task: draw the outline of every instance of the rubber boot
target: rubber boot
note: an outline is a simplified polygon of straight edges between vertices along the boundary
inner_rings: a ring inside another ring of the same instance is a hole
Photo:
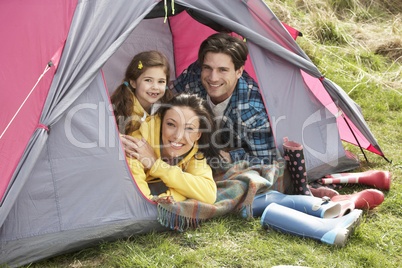
[[[359,183],[369,185],[384,190],[389,190],[391,183],[391,172],[387,171],[370,170],[365,172],[355,173],[344,173],[334,174],[328,175],[321,179],[323,184],[355,183]]]
[[[353,201],[349,200],[344,200],[340,201],[336,201],[341,205],[341,211],[338,217],[341,217],[348,214],[354,210],[355,209],[355,205]]]
[[[291,177],[293,184],[293,194],[304,195],[312,195],[308,187],[307,186],[307,182],[308,184],[303,150],[303,146],[298,143],[293,141],[289,141],[285,136],[283,145],[284,153],[284,157],[287,162],[287,164]]]
[[[280,193],[276,191],[270,191],[268,193],[256,196],[253,201],[252,208],[252,216],[257,217],[261,216],[267,206],[272,203],[276,203],[317,217],[326,218],[333,218],[339,216],[341,210],[341,206],[339,203],[333,202],[328,198],[319,198],[311,196],[299,195],[288,195]],[[243,217],[247,217],[248,213],[245,208],[241,212]]]
[[[336,195],[340,195],[339,194],[336,190],[323,186],[317,187],[318,188],[311,187],[308,184],[309,189],[312,194],[312,196],[321,198],[323,197],[327,197],[331,198]]]
[[[376,207],[381,204],[384,200],[384,195],[381,191],[374,189],[367,189],[360,192],[354,194],[348,195],[340,195],[332,197],[331,200],[335,202],[343,201],[348,200],[352,201],[354,204],[355,208],[360,209],[372,209]]]
[[[339,246],[344,246],[348,238],[360,224],[362,215],[362,210],[356,209],[345,216],[337,218],[318,218],[278,204],[272,203],[266,207],[261,218],[261,225],[264,227],[269,227],[275,230],[294,235],[316,239],[328,244],[333,244]]]
[[[343,184],[337,184],[333,183],[329,184],[325,184],[323,183],[321,178],[319,179],[314,181],[310,181],[308,185],[310,187],[310,191],[312,187],[313,188],[327,187],[334,190],[339,190],[345,187],[347,185]]]

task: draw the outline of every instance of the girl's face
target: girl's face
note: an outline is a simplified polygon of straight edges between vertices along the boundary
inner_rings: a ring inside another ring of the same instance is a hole
[[[171,159],[183,155],[190,151],[196,141],[201,137],[201,133],[199,130],[200,125],[200,121],[198,116],[191,108],[187,107],[181,107],[175,106],[166,111],[162,124],[162,141],[163,145],[162,150],[162,156]]]
[[[162,67],[156,66],[158,67],[149,67],[138,77],[136,81],[130,80],[130,83],[133,88],[135,88],[135,94],[142,107],[149,113],[151,109],[151,105],[161,99],[165,93],[166,89],[167,80],[166,78],[167,76]]]

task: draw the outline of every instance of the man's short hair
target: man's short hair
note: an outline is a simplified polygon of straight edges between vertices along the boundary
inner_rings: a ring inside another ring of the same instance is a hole
[[[237,70],[246,64],[245,63],[248,53],[248,49],[246,44],[243,40],[238,37],[234,37],[224,33],[217,33],[210,36],[202,42],[199,49],[198,56],[198,60],[200,65],[202,65],[204,61],[205,56],[207,52],[218,53],[223,53],[229,55],[232,59],[232,63],[233,61],[236,70]]]

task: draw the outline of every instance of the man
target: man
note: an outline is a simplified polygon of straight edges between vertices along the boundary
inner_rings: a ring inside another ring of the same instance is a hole
[[[214,112],[218,130],[212,142],[216,142],[221,150],[221,155],[230,163],[241,160],[247,160],[254,164],[271,164],[276,157],[276,147],[268,116],[257,83],[244,70],[244,65],[249,51],[244,41],[239,38],[221,33],[210,35],[201,45],[198,54],[198,60],[189,66],[174,82],[170,88],[175,93],[196,93],[208,101]]]

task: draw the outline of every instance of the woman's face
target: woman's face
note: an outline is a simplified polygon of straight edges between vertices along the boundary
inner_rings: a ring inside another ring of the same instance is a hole
[[[137,81],[130,80],[130,83],[133,88],[135,88],[135,94],[142,107],[148,112],[150,112],[151,105],[156,102],[164,96],[166,90],[167,78],[166,74],[164,71],[163,67],[156,66],[158,67],[150,67],[145,70],[136,80]]]
[[[162,150],[162,157],[171,159],[185,154],[190,151],[194,144],[201,136],[201,132],[199,131],[200,123],[199,117],[197,115],[191,108],[187,107],[181,107],[175,106],[166,111],[162,124],[162,141],[163,145]]]

